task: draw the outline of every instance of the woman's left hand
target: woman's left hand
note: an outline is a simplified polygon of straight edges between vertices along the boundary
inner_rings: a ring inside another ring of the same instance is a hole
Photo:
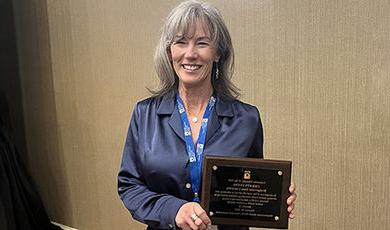
[[[294,183],[291,183],[291,184],[289,188],[290,195],[287,200],[287,204],[288,206],[287,210],[289,213],[289,218],[292,219],[295,217],[294,215],[295,201],[297,197],[296,191],[295,193],[296,188]]]

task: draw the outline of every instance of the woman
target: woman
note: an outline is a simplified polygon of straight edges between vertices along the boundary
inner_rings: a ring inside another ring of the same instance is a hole
[[[210,219],[199,204],[199,191],[202,156],[222,153],[226,156],[263,158],[263,135],[260,117],[257,109],[236,99],[239,95],[238,90],[230,80],[233,68],[233,49],[229,33],[218,10],[208,4],[195,1],[188,1],[180,4],[168,15],[155,55],[155,64],[160,83],[158,90],[152,92],[154,96],[136,104],[132,117],[123,154],[122,162],[118,177],[118,190],[122,200],[134,218],[148,225],[148,229],[206,229],[211,223]],[[295,189],[293,184],[290,188],[291,195],[288,200],[288,210],[292,219],[295,196]],[[218,229],[249,229],[243,227],[221,226]]]

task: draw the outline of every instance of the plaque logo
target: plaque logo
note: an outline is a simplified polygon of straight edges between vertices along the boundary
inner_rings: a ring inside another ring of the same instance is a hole
[[[244,175],[243,179],[248,180],[252,179],[251,178],[251,171],[247,170],[244,171]]]

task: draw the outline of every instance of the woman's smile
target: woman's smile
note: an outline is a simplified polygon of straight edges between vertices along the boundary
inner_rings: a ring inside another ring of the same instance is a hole
[[[182,67],[186,70],[190,72],[195,72],[195,71],[200,69],[202,66],[203,65],[191,64],[182,64]]]

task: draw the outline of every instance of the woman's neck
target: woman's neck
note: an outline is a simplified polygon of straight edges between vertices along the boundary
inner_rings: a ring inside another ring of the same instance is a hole
[[[199,117],[198,116],[204,114],[202,113],[206,107],[209,100],[213,93],[213,91],[212,86],[208,87],[196,88],[191,88],[181,87],[179,86],[178,92],[184,104],[187,114],[187,115]]]

